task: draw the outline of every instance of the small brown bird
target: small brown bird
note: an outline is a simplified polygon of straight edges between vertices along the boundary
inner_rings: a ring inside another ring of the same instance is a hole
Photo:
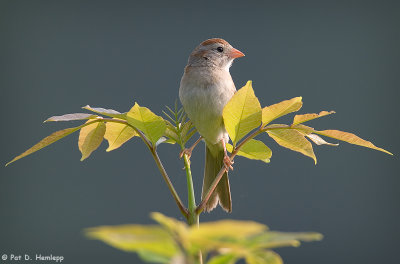
[[[230,45],[227,41],[219,38],[207,39],[194,49],[189,58],[180,84],[179,95],[182,104],[186,113],[207,145],[206,146],[205,169],[203,183],[202,197],[204,197],[221,168],[225,165],[227,169],[226,173],[222,177],[213,194],[206,205],[206,209],[208,212],[212,210],[217,206],[218,202],[225,211],[231,212],[232,208],[230,189],[228,175],[228,169],[232,167],[232,162],[227,155],[225,144],[230,140],[224,126],[222,114],[224,107],[232,97],[236,91],[234,83],[230,74],[229,69],[234,59],[240,57],[244,56],[244,54]],[[192,148],[188,150],[189,155]]]

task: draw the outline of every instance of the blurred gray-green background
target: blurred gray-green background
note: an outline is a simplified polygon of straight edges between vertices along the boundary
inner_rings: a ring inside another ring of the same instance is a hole
[[[303,96],[304,106],[299,113],[335,110],[337,114],[310,122],[311,126],[322,129],[334,128],[355,133],[394,153],[394,157],[375,151],[343,143],[339,147],[315,146],[318,162],[316,167],[311,159],[280,147],[266,136],[260,138],[274,150],[270,165],[237,157],[234,172],[230,174],[233,202],[233,214],[226,214],[219,209],[201,216],[201,221],[229,218],[254,220],[267,224],[271,229],[286,231],[318,231],[325,235],[323,242],[305,243],[299,248],[286,248],[278,250],[287,264],[398,263],[400,205],[399,200],[399,112],[400,58],[400,1],[196,1],[17,1],[0,0],[0,35],[1,143],[0,160],[3,164],[52,132],[75,124],[58,123],[41,124],[48,116],[77,112],[85,105],[128,111],[135,101],[161,115],[165,105],[173,105],[178,96],[179,82],[188,56],[193,48],[207,38],[222,37],[247,55],[234,63],[231,72],[238,89],[251,79],[257,96],[264,106],[297,96]],[[150,223],[149,212],[158,211],[170,216],[179,217],[179,212],[144,145],[137,139],[110,153],[105,152],[106,142],[88,159],[81,163],[77,142],[75,134],[8,167],[0,166],[0,254],[22,254],[63,255],[66,263],[141,263],[136,255],[119,251],[97,241],[86,240],[81,231],[87,227],[133,223]],[[181,197],[186,200],[186,181],[176,146],[160,146],[160,155]],[[192,164],[199,201],[204,150],[201,146],[193,153]]]

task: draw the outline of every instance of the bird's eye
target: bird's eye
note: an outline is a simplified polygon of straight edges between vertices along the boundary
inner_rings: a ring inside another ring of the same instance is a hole
[[[219,52],[223,52],[224,48],[223,50],[223,47],[218,47],[217,50]]]

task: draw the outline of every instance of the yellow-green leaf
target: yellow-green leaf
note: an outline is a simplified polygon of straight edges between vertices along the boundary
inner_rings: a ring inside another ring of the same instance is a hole
[[[262,224],[252,221],[228,220],[219,220],[221,221],[207,222],[200,223],[199,228],[195,226],[190,227],[190,240],[200,240],[208,238],[244,238],[258,233],[264,231],[268,229],[268,227]]]
[[[199,229],[195,226],[190,227],[189,240],[192,246],[191,248],[193,253],[199,250],[203,252],[214,251],[223,248],[231,248],[234,253],[234,249],[243,248],[241,241],[246,241],[247,238],[258,233],[262,232],[267,229],[267,226],[256,222],[250,221],[228,220],[222,220],[220,221],[200,223]]]
[[[178,234],[183,239],[187,236],[188,230],[188,226],[183,222],[170,217],[168,217],[162,214],[157,212],[153,212],[150,217],[166,228],[172,232]]]
[[[98,122],[86,126],[81,129],[78,142],[79,150],[81,151],[82,155],[81,161],[82,161],[88,157],[89,157],[91,153],[99,147],[103,139],[106,129],[104,122]],[[92,121],[87,121],[90,122]]]
[[[388,154],[393,155],[392,153],[384,149],[375,146],[372,142],[368,141],[365,140],[359,137],[354,134],[337,130],[324,130],[322,131],[314,131],[314,133],[333,138],[339,140],[347,142],[351,144],[353,144],[373,149],[384,152]]]
[[[282,101],[282,102],[265,107],[262,110],[262,122],[263,126],[267,125],[267,124],[276,119],[292,112],[298,111],[302,106],[302,97],[296,97],[289,100]]]
[[[284,147],[301,153],[312,158],[316,164],[316,157],[313,151],[312,144],[298,131],[294,129],[288,128],[283,128],[281,129],[277,129],[267,130],[268,135],[274,139],[278,144]]]
[[[261,107],[252,87],[252,82],[248,81],[246,85],[236,92],[234,95],[224,108],[223,112],[223,116],[225,127],[234,145],[248,133],[252,130],[260,126],[261,122]]]
[[[135,130],[131,127],[125,124],[120,123],[108,122],[106,124],[106,131],[104,135],[104,137],[108,142],[109,145],[106,151],[110,151],[114,150],[118,148],[133,137],[138,135]]]
[[[291,125],[296,125],[302,123],[318,118],[329,115],[335,113],[335,111],[321,111],[319,114],[313,113],[308,114],[296,115],[293,120],[293,124]]]
[[[100,120],[98,121],[91,121],[80,126],[72,128],[68,128],[63,130],[57,131],[46,137],[36,144],[21,154],[16,157],[6,164],[6,166],[18,160],[35,152],[71,134],[86,126],[90,125],[91,123],[95,123],[100,122]]]
[[[269,147],[268,147],[261,141],[253,139],[251,139],[242,146],[238,152],[237,155],[245,157],[251,159],[256,160],[260,160],[264,162],[269,163],[272,155],[272,152]],[[226,144],[227,150],[232,153],[233,147],[232,145],[228,144]]]
[[[317,135],[315,134],[307,134],[306,136],[317,145],[324,145],[337,146],[340,144],[335,144],[327,142],[323,139]]]
[[[91,119],[100,118],[99,116],[85,113],[74,113],[72,114],[67,114],[59,116],[53,116],[44,121],[44,122],[48,122],[69,121],[82,120]]]
[[[121,113],[115,110],[111,109],[98,108],[94,108],[88,105],[85,106],[81,108],[97,113],[98,114],[99,114],[115,118],[124,119],[124,120],[126,119],[126,115],[125,113]]]
[[[323,235],[319,233],[313,232],[283,232],[269,231],[249,238],[248,242],[256,248],[265,248],[263,249],[272,248],[285,247],[289,246],[296,247],[300,246],[300,241],[310,242],[313,241],[318,241],[323,239]]]
[[[218,255],[211,258],[207,263],[208,264],[234,264],[238,258],[236,255],[232,254],[225,254],[223,255]]]
[[[269,250],[268,251],[262,250],[258,250],[260,251],[255,251],[248,254],[245,259],[246,260],[246,264],[283,264],[283,260],[281,258],[278,254],[274,252]]]
[[[155,114],[145,107],[141,107],[136,103],[127,114],[127,119],[128,123],[142,131],[151,142],[155,144],[161,136],[163,136],[166,128],[166,124],[163,118]]]
[[[131,252],[143,252],[156,254],[165,258],[171,258],[178,252],[173,239],[169,232],[159,226],[151,225],[122,225],[120,226],[103,226],[86,229],[85,234],[90,238],[100,240],[118,249]]]
[[[294,125],[290,126],[290,128],[295,129],[300,132],[300,133],[304,135],[308,135],[314,132],[314,128],[307,126],[306,126],[302,124],[297,124],[299,125],[292,126]],[[272,126],[267,126],[269,127],[273,127],[276,125],[270,125]],[[284,126],[286,125],[281,125]]]

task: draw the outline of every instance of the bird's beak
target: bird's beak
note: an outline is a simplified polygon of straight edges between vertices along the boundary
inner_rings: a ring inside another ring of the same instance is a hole
[[[245,56],[242,52],[234,48],[232,48],[230,55],[232,58],[237,58]]]

